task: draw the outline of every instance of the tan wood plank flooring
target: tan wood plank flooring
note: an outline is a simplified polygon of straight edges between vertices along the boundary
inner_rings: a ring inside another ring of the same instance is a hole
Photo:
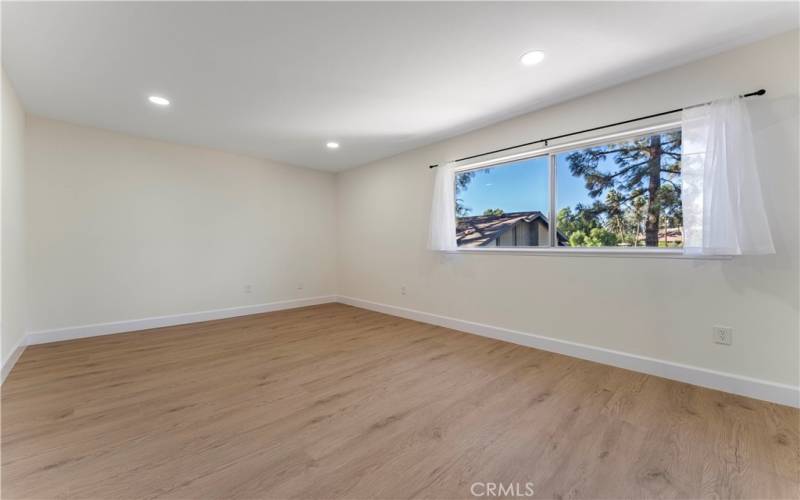
[[[472,482],[532,485],[538,498],[798,498],[800,475],[800,417],[797,410],[337,304],[29,347],[2,387],[2,498],[216,498],[470,498]]]

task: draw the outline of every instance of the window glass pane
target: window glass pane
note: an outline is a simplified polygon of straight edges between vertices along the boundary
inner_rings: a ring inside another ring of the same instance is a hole
[[[469,248],[539,246],[549,246],[549,176],[548,157],[544,156],[499,165],[483,169],[456,173],[456,190],[457,240],[459,246]]]
[[[556,197],[557,229],[567,245],[579,247],[681,247],[683,243],[681,197],[681,168],[680,164],[681,142],[680,131],[671,131],[608,144],[559,153],[556,157],[557,192]]]

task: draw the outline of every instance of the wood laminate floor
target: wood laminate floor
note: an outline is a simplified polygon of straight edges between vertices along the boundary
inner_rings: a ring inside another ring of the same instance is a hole
[[[2,498],[179,498],[183,499],[264,498],[470,498],[473,482],[512,484],[524,495],[529,482],[539,498],[797,498],[800,466],[797,410],[337,304],[332,304],[252,316],[29,347],[2,387]]]

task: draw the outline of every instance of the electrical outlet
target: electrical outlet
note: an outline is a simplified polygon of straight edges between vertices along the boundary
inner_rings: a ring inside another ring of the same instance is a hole
[[[244,293],[248,294],[252,293],[252,286],[248,284],[246,285],[244,285],[243,289]]]
[[[407,294],[406,286],[401,286],[400,291],[402,296]]]
[[[733,327],[717,326],[713,326],[713,341],[718,344],[728,345],[732,344]]]
[[[303,290],[304,287],[303,283],[298,283],[297,288],[297,290]]]

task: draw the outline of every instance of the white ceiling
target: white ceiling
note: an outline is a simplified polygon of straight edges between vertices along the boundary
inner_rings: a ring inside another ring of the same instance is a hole
[[[180,143],[202,145],[335,172],[383,158],[566,99],[798,27],[797,2],[689,3],[249,3],[2,3],[2,63],[27,109],[34,114]],[[521,67],[518,57],[532,48],[546,51],[546,60],[536,67]],[[163,110],[147,102],[148,94],[164,95],[173,103]],[[324,147],[329,139],[342,143],[334,152]]]

